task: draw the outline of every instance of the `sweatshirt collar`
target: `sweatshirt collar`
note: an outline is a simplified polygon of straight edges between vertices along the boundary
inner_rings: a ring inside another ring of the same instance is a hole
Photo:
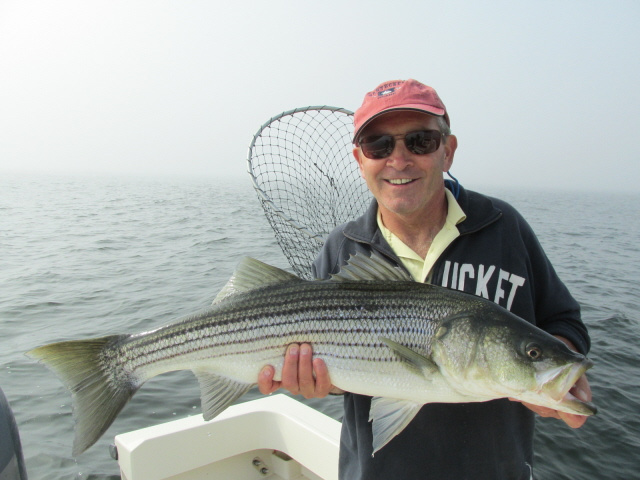
[[[461,235],[477,231],[492,223],[501,217],[502,213],[493,203],[490,198],[472,191],[465,190],[461,185],[457,202],[461,211],[466,217],[457,223],[457,227]],[[395,256],[378,228],[377,218],[378,204],[374,198],[364,215],[346,225],[344,229],[344,234],[355,241],[383,246],[383,252],[391,256]]]

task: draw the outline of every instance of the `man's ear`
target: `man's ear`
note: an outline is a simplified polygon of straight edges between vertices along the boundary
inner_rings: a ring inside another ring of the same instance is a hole
[[[354,157],[358,164],[361,177],[364,179],[364,174],[362,166],[361,152],[359,147],[354,147],[354,148],[352,152]]]
[[[457,149],[457,137],[454,135],[449,135],[446,137],[445,148],[445,153],[444,166],[443,171],[448,172],[452,165],[456,149]]]

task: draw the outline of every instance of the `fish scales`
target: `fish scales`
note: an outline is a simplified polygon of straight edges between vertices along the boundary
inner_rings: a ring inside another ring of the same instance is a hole
[[[411,289],[415,284],[399,284],[389,291],[388,282],[368,282],[356,293],[346,284],[327,283],[279,285],[239,296],[228,304],[214,306],[205,312],[189,317],[178,323],[141,336],[137,335],[123,341],[120,360],[133,370],[165,360],[171,360],[179,356],[185,359],[205,359],[285,349],[292,342],[311,342],[317,354],[336,359],[376,361],[384,362],[399,361],[392,351],[386,350],[387,355],[380,357],[380,336],[386,336],[428,354],[430,339],[436,327],[434,320],[428,321],[428,317],[443,317],[451,310],[442,305],[434,313],[423,306],[430,304],[422,289]],[[341,347],[354,347],[363,350],[373,350],[360,357],[353,355],[353,349]]]

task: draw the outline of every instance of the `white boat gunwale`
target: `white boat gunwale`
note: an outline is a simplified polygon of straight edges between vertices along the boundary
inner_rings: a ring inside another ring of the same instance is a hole
[[[122,480],[186,480],[226,478],[243,479],[264,478],[281,479],[338,480],[338,454],[341,423],[285,395],[278,394],[231,406],[211,421],[205,422],[201,414],[117,435],[115,441]]]

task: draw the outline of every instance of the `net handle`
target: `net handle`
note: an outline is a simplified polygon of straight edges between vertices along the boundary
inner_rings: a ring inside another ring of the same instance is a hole
[[[353,116],[353,112],[347,109],[325,105],[320,106],[310,106],[297,108],[283,112],[269,119],[261,126],[253,137],[248,149],[247,160],[247,170],[251,178],[254,188],[263,201],[267,203],[277,215],[290,225],[314,239],[323,241],[324,237],[311,231],[288,216],[277,206],[260,186],[256,177],[253,172],[253,166],[252,162],[253,152],[257,139],[261,137],[263,131],[282,118],[288,116],[307,111],[318,111],[325,110],[342,113]]]

